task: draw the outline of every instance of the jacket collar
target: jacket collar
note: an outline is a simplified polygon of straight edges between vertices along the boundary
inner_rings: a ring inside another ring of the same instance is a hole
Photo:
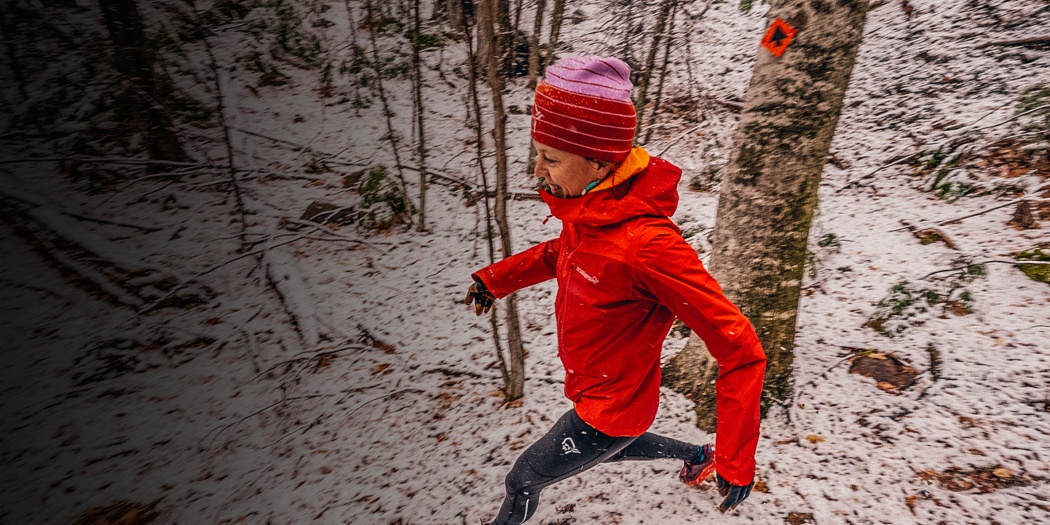
[[[586,195],[573,198],[558,198],[544,190],[540,190],[541,197],[548,205],[552,214],[564,223],[569,223],[602,226],[614,224],[633,218],[642,216],[669,217],[676,211],[678,200],[677,185],[681,176],[681,170],[668,162],[648,155],[643,148],[635,148],[629,156],[614,173],[608,186],[604,182]],[[643,153],[648,162],[643,165],[638,162]]]

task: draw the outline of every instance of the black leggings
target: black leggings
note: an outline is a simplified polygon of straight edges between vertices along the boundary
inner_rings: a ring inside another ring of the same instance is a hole
[[[540,491],[544,488],[589,469],[600,463],[630,460],[670,459],[691,460],[696,453],[699,446],[650,433],[634,437],[612,437],[598,431],[583,421],[573,409],[564,414],[555,424],[550,431],[520,455],[506,479],[507,495],[497,517],[490,525],[522,524],[533,515],[538,504]]]

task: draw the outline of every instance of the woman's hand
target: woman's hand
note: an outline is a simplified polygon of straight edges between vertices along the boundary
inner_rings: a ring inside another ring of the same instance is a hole
[[[718,507],[719,511],[724,513],[734,508],[749,496],[755,481],[753,481],[745,486],[741,486],[733,485],[716,473],[717,488],[720,494],[725,498]]]
[[[463,302],[468,305],[473,303],[475,312],[477,316],[487,313],[492,309],[495,299],[494,295],[489,292],[483,282],[479,280],[476,280],[469,288],[466,297]]]

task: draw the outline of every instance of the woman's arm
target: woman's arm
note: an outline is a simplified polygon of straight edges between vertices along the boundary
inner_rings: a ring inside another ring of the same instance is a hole
[[[718,284],[703,266],[696,253],[677,233],[669,229],[656,234],[641,246],[632,265],[638,273],[641,284],[703,340],[720,367],[716,383],[717,426],[715,451],[717,473],[734,485],[747,485],[752,482],[755,470],[754,456],[759,436],[760,404],[766,358],[752,325],[734,304],[726,298]]]
[[[502,298],[518,290],[550,279],[555,276],[556,266],[560,244],[559,239],[552,239],[488,266],[472,274],[472,278],[481,281],[492,295],[497,298]]]

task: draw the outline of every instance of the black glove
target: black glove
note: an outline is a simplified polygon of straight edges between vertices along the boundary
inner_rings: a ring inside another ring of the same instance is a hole
[[[741,486],[733,485],[716,473],[717,488],[720,494],[725,498],[718,507],[719,512],[724,513],[734,508],[746,499],[750,495],[754,481],[745,486]]]
[[[495,298],[493,294],[489,292],[483,282],[479,280],[475,280],[474,284],[469,287],[466,297],[463,302],[468,305],[473,303],[475,312],[477,316],[487,313],[492,309]]]

